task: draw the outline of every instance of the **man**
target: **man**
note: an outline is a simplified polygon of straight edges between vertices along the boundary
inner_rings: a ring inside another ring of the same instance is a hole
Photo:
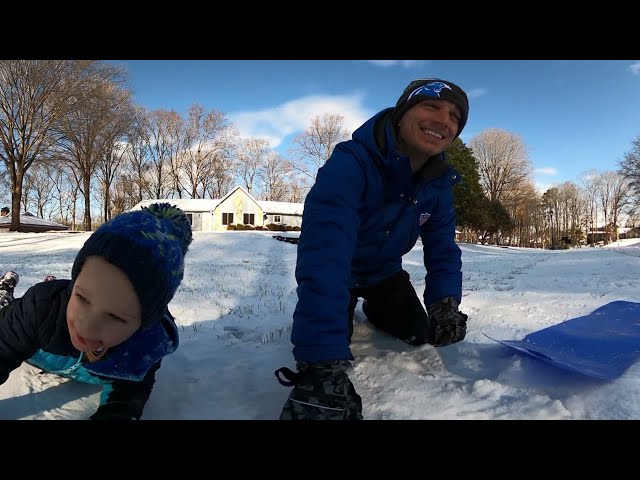
[[[412,81],[400,97],[395,107],[382,110],[355,131],[351,140],[338,144],[323,167],[319,169],[315,183],[306,198],[298,250],[296,271],[298,301],[293,318],[292,342],[298,373],[283,367],[275,372],[281,384],[294,387],[282,411],[280,419],[362,419],[361,401],[346,373],[353,359],[350,349],[354,310],[360,297],[364,298],[363,311],[373,325],[410,344],[444,346],[463,340],[466,333],[466,315],[458,311],[461,295],[461,252],[455,241],[455,217],[450,187],[460,180],[459,173],[446,162],[444,151],[460,134],[468,119],[468,100],[464,90],[449,81],[431,78]],[[422,240],[426,277],[423,308],[406,271],[402,270],[402,256],[414,247],[419,236]],[[282,381],[280,373],[290,381]]]

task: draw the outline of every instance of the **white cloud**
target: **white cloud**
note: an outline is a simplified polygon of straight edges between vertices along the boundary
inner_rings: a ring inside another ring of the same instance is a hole
[[[555,175],[558,173],[556,168],[552,167],[542,167],[544,168],[539,168],[534,170],[535,174],[548,175]]]
[[[483,88],[478,88],[467,91],[467,95],[470,99],[477,98],[486,94],[487,90]]]
[[[640,75],[640,61],[629,66],[630,69],[634,75]]]
[[[303,132],[309,125],[312,118],[326,113],[331,114],[339,114],[344,117],[343,126],[346,130],[353,132],[373,114],[362,107],[362,94],[341,96],[319,95],[308,96],[287,102],[279,106],[265,110],[237,112],[229,114],[229,118],[242,137],[255,137],[267,139],[272,149],[278,147],[285,137],[297,132]]]
[[[422,66],[427,62],[423,60],[367,60],[367,62],[371,63],[377,66],[384,67],[388,67],[399,66],[407,68]]]

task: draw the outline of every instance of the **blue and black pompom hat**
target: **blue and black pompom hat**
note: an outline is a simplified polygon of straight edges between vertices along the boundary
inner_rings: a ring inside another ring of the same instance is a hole
[[[72,281],[75,282],[87,256],[99,256],[123,271],[132,283],[141,305],[143,327],[160,320],[183,278],[184,270],[184,258],[192,241],[192,232],[190,223],[184,212],[178,208],[167,203],[155,203],[139,210],[123,213],[104,223],[89,237],[79,252],[72,267]]]
[[[467,122],[469,110],[469,105],[467,95],[460,87],[449,81],[436,78],[427,78],[412,81],[404,90],[391,114],[391,119],[394,126],[397,126],[403,115],[412,107],[428,98],[435,98],[450,101],[458,107],[461,113],[461,116],[456,137],[459,136]]]

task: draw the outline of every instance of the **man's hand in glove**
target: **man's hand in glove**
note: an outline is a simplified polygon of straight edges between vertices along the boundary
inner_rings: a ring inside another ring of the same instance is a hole
[[[430,333],[430,343],[435,346],[446,346],[460,341],[464,339],[466,334],[467,315],[458,310],[458,303],[454,297],[445,297],[431,304],[427,309],[430,325],[429,329]]]
[[[320,363],[297,362],[298,373],[294,372],[287,368],[280,368],[274,373],[282,385],[294,387],[282,410],[280,420],[362,420],[362,407],[361,398],[356,392],[345,371],[351,366],[349,360]],[[280,372],[290,382],[284,382],[279,376]]]

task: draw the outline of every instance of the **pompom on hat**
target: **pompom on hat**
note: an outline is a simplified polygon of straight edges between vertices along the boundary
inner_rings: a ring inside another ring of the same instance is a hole
[[[397,126],[403,115],[412,107],[428,98],[432,98],[446,100],[451,102],[457,106],[461,112],[461,116],[456,137],[459,136],[467,122],[469,109],[468,99],[466,93],[459,87],[450,81],[434,78],[414,80],[408,85],[398,100],[396,105],[391,115],[391,119],[394,126]]]
[[[184,258],[192,241],[192,231],[190,223],[184,212],[178,208],[167,203],[155,203],[139,210],[123,213],[104,223],[89,237],[77,255],[72,268],[72,281],[75,282],[87,257],[92,256],[99,256],[123,271],[132,283],[141,305],[143,327],[160,320],[183,278],[184,270]]]

